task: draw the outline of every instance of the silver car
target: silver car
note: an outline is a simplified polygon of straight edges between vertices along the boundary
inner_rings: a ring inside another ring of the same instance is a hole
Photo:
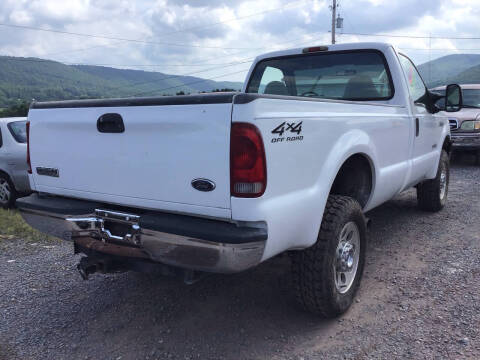
[[[26,132],[26,118],[20,117],[14,118],[0,118],[0,206],[7,208],[12,206],[15,202],[16,198],[26,195],[30,192],[29,179],[28,180],[26,153],[27,155]]]

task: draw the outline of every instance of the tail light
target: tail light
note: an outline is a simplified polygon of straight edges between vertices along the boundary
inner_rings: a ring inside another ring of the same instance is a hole
[[[235,197],[252,198],[261,196],[265,192],[267,179],[265,153],[264,147],[261,135],[256,126],[248,123],[232,123],[231,133],[230,156],[230,173],[231,195]]]
[[[32,170],[30,156],[30,121],[27,121],[26,124],[26,128],[27,146],[27,160],[28,170],[27,170],[29,174],[32,174]]]
[[[312,47],[305,48],[301,51],[305,54],[306,53],[310,53],[322,51],[328,51],[328,47],[326,46],[316,46]]]

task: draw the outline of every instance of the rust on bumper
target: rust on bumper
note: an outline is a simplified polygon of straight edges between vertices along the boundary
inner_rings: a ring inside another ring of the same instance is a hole
[[[149,255],[139,248],[132,247],[123,245],[119,245],[111,243],[104,242],[90,237],[79,237],[74,239],[74,242],[78,245],[84,248],[106,254],[125,257],[131,257],[136,258],[149,259]]]

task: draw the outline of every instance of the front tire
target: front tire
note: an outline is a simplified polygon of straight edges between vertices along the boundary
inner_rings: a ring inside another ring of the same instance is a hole
[[[295,289],[297,300],[304,309],[308,311],[326,318],[335,317],[345,312],[350,306],[359,287],[364,268],[366,247],[366,224],[361,207],[357,201],[349,197],[337,195],[331,195],[328,199],[317,241],[312,247],[301,251],[292,252],[292,271],[293,285]]]
[[[436,177],[434,179],[425,181],[417,185],[417,196],[418,206],[423,210],[433,212],[440,211],[445,206],[447,198],[449,182],[449,157],[446,151],[442,150]]]
[[[6,209],[11,208],[15,202],[17,195],[17,193],[13,184],[8,176],[0,172],[0,206]]]

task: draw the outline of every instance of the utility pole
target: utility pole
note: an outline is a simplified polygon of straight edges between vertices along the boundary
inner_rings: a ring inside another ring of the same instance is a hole
[[[431,39],[432,41],[431,33],[429,33],[429,54],[428,71],[428,82],[430,85],[431,81]]]
[[[335,44],[335,28],[336,14],[337,4],[337,0],[333,0],[332,6],[330,6],[332,13],[332,26],[331,30],[332,36],[332,41],[331,39],[332,44]]]

